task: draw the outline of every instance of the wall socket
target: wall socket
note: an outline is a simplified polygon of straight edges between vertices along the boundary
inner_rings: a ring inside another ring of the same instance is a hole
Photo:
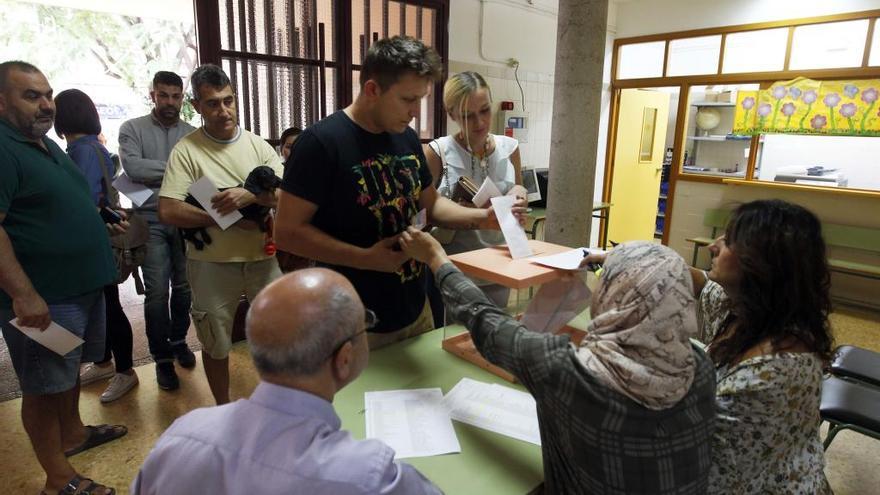
[[[519,65],[519,61],[517,59],[513,58],[508,58],[506,62],[506,65],[511,68],[517,67]]]

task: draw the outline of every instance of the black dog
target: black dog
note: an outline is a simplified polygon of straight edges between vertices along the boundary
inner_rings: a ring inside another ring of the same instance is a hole
[[[264,165],[257,167],[251,171],[242,187],[256,196],[265,193],[274,193],[281,183],[281,179],[275,175],[274,169]],[[266,232],[268,228],[267,219],[271,208],[255,203],[238,210],[243,217],[256,223],[262,232]],[[205,245],[211,244],[212,240],[205,228],[181,228],[180,230],[184,241],[190,241],[197,250],[203,250]],[[204,209],[193,196],[188,194],[185,202],[200,208]],[[229,189],[225,188],[219,191]]]

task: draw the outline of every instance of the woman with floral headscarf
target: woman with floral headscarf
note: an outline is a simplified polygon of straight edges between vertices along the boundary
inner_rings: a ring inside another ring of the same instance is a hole
[[[512,373],[536,399],[544,463],[544,493],[561,494],[603,493],[654,494],[705,493],[708,485],[710,437],[714,415],[714,374],[708,357],[688,340],[697,330],[692,282],[687,266],[676,253],[663,246],[650,243],[624,243],[609,254],[590,309],[593,318],[582,342],[577,347],[565,336],[532,332],[492,303],[472,282],[450,263],[439,243],[433,237],[411,228],[400,237],[402,250],[431,268],[451,315],[467,327],[479,352],[492,363]]]

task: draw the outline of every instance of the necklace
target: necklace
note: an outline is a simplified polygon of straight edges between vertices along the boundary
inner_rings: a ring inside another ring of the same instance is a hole
[[[489,148],[491,141],[491,133],[486,138],[484,145],[483,152],[478,158],[472,149],[468,145],[466,148],[470,156],[472,177],[476,182],[481,183],[488,176],[488,162]],[[477,175],[477,164],[479,163],[480,176]]]

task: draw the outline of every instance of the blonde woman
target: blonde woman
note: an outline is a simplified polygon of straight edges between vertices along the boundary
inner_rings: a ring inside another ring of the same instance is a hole
[[[449,116],[458,126],[459,130],[453,134],[436,139],[423,147],[438,193],[450,199],[459,177],[467,176],[480,186],[486,178],[491,179],[503,194],[514,195],[520,199],[519,206],[526,206],[527,190],[522,186],[520,154],[517,141],[511,137],[492,135],[490,131],[493,116],[491,90],[482,76],[476,72],[468,71],[452,75],[445,84],[443,98],[444,106]],[[503,243],[501,231],[474,230],[454,232],[454,238],[444,246],[447,253],[452,254],[474,250]],[[509,289],[477,280],[477,284],[497,306],[504,307],[508,304]]]

